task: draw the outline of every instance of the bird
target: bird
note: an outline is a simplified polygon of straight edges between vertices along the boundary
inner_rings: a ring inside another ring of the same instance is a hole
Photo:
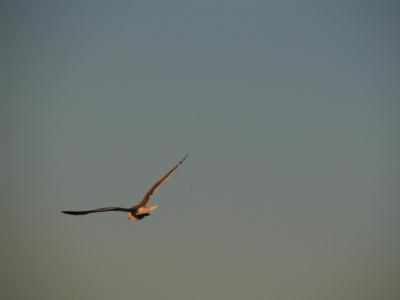
[[[108,212],[113,211],[124,212],[128,212],[128,218],[133,221],[138,221],[150,215],[150,213],[156,209],[159,205],[155,205],[149,206],[147,205],[153,194],[172,176],[183,163],[190,154],[186,154],[179,162],[162,177],[152,185],[143,198],[139,203],[130,208],[114,207],[106,207],[92,210],[76,211],[62,211],[62,213],[69,215],[85,215],[93,213]]]

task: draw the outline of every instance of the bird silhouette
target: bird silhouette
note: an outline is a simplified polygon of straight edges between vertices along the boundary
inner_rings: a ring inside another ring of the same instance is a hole
[[[107,212],[114,211],[127,212],[129,218],[133,221],[137,221],[142,219],[145,217],[150,215],[150,213],[158,207],[158,205],[148,206],[147,205],[152,195],[173,175],[188,156],[190,154],[186,154],[180,161],[151,187],[147,192],[141,201],[137,204],[130,208],[114,207],[106,207],[92,210],[76,211],[62,211],[62,213],[70,215],[84,215],[94,213]]]

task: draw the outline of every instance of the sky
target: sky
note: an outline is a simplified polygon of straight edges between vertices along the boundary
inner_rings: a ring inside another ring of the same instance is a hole
[[[270,299],[278,300],[305,299],[346,300],[399,299],[400,255],[400,134],[400,34],[398,1],[277,1],[118,1],[5,0],[0,2],[0,40],[1,200],[0,299]],[[60,214],[61,210],[81,210],[112,206],[130,207],[137,203],[155,181],[187,153],[191,155],[171,180],[158,191],[151,202],[160,206],[151,216],[139,222],[131,222],[125,214],[115,212],[76,217]]]

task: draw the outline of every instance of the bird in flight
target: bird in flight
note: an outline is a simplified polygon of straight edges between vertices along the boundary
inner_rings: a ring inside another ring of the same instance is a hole
[[[186,154],[181,161],[180,161],[160,179],[150,188],[141,201],[137,204],[130,208],[113,207],[109,207],[101,208],[93,210],[75,211],[62,211],[62,213],[72,215],[84,215],[94,213],[114,211],[128,212],[128,217],[133,221],[138,221],[145,217],[150,215],[150,213],[158,207],[158,205],[148,206],[147,205],[152,195],[173,175],[188,156],[190,154]]]

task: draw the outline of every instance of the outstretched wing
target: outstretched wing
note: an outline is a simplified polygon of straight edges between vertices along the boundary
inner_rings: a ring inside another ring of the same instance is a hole
[[[106,208],[101,208],[93,210],[77,211],[62,211],[62,213],[72,215],[84,215],[92,213],[106,212],[111,211],[121,211],[126,212],[130,211],[129,209],[117,207],[104,207]]]
[[[151,187],[144,197],[140,203],[135,206],[138,207],[146,206],[146,205],[150,199],[154,192],[156,192],[172,175],[176,172],[179,167],[184,161],[188,156],[190,154],[186,154],[183,159],[179,162],[169,171]]]

